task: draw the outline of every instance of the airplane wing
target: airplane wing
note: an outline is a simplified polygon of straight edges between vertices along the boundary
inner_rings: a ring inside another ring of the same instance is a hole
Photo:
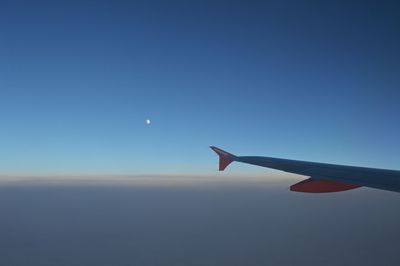
[[[222,171],[231,163],[235,161],[270,168],[301,175],[308,176],[309,178],[293,185],[290,188],[291,191],[315,193],[335,192],[353,189],[363,186],[391,191],[400,192],[400,171],[361,167],[340,165],[284,159],[268,157],[250,156],[236,156],[216,147],[213,146],[209,147],[219,155],[219,170]]]

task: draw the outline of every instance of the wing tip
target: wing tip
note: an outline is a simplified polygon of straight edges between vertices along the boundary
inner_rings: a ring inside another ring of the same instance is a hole
[[[219,157],[219,171],[224,171],[227,166],[234,161],[235,156],[234,155],[223,150],[219,148],[214,146],[210,146],[210,147]]]

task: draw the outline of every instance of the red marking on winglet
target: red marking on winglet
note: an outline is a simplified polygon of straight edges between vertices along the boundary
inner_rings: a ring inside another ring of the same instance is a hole
[[[313,178],[309,178],[293,185],[290,188],[291,191],[301,192],[316,193],[338,192],[357,188],[362,187],[360,186],[331,180],[317,179]]]
[[[233,159],[235,156],[231,154],[216,147],[212,146],[210,146],[211,149],[218,154],[219,158],[219,171],[223,171],[233,160]]]

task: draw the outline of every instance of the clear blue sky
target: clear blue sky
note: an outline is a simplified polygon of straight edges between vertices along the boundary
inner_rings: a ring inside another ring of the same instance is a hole
[[[241,155],[261,155],[327,162],[400,169],[400,87],[400,6],[394,1],[281,1],[1,1],[0,6],[0,172],[5,174],[158,173],[193,173],[216,170],[216,157],[208,147],[212,144]],[[151,119],[152,123],[146,126],[145,119]]]

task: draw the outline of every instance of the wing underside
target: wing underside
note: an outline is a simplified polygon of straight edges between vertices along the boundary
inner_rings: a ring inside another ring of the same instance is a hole
[[[349,190],[361,187],[360,185],[355,185],[341,182],[332,180],[322,179],[317,179],[312,177],[307,179],[293,185],[290,188],[291,191],[301,192],[316,193],[321,193],[336,192]]]

